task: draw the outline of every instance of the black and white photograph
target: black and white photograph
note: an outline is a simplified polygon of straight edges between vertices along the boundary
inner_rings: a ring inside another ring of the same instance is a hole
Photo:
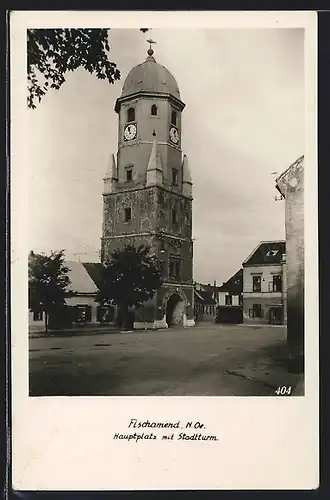
[[[317,332],[307,327],[306,318],[317,297],[307,306],[307,292],[316,289],[316,237],[307,253],[306,203],[315,203],[308,211],[309,228],[316,224],[316,161],[313,151],[315,130],[308,136],[305,128],[313,123],[314,86],[307,82],[306,27],[303,23],[238,23],[183,26],[140,20],[115,27],[108,12],[97,24],[82,15],[70,24],[54,24],[48,14],[48,22],[28,23],[24,29],[26,72],[24,93],[24,165],[14,161],[14,184],[21,207],[23,233],[15,248],[23,250],[26,310],[17,311],[28,323],[14,338],[23,337],[28,359],[25,386],[29,400],[52,405],[61,400],[87,401],[91,409],[98,396],[118,406],[133,397],[150,397],[144,401],[164,406],[168,397],[202,406],[209,396],[214,403],[234,397],[258,404],[271,397],[276,407],[291,398],[305,399],[309,344],[316,348]],[[129,441],[138,427],[174,427],[166,440],[219,440],[216,432],[206,433],[206,424],[166,417],[166,425],[156,418],[132,412],[125,428],[110,439]],[[311,288],[306,281],[306,252],[309,256]],[[317,378],[317,369],[311,356],[311,377]]]
[[[169,30],[145,29],[126,30],[84,29],[27,30],[29,131],[29,242],[29,368],[30,396],[130,395],[203,396],[245,396],[291,394],[303,395],[304,349],[304,29],[218,30]]]

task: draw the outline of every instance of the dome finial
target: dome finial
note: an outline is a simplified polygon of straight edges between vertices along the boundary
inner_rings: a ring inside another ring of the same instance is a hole
[[[147,51],[148,56],[151,57],[153,56],[154,52],[154,50],[152,48],[152,44],[153,44],[157,43],[151,39],[148,39],[147,41],[149,44],[149,49]]]

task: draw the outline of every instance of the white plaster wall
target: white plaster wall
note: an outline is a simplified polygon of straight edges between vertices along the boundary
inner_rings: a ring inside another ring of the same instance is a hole
[[[219,292],[219,305],[222,306],[226,305],[226,299],[225,297],[230,294],[227,292]],[[239,304],[239,296],[237,295],[232,295],[232,305],[234,306],[238,306]]]
[[[93,296],[76,296],[72,297],[69,297],[66,301],[67,306],[86,305],[91,306],[91,322],[96,324],[97,320],[97,310],[98,304],[95,300]]]
[[[219,305],[225,305],[225,297],[227,293],[225,292],[219,292],[218,296],[219,300]]]
[[[232,298],[232,305],[234,306],[238,306],[239,304],[239,296],[235,295],[233,295]]]
[[[253,292],[253,276],[256,275],[261,274],[261,292],[264,297],[264,294],[268,294],[271,296],[281,296],[281,292],[269,292],[269,284],[272,280],[274,275],[278,274],[282,275],[282,267],[280,263],[275,265],[248,266],[244,266],[243,271],[243,291],[244,295],[252,293],[253,295],[257,295],[257,292]]]

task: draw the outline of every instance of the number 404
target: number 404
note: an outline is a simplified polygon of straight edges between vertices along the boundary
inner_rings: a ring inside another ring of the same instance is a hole
[[[278,395],[290,395],[292,391],[292,390],[291,386],[285,387],[287,386],[280,386],[276,389],[275,394]]]

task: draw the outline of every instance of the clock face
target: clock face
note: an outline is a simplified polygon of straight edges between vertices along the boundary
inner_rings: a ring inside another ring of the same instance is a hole
[[[124,136],[126,140],[132,140],[136,137],[137,129],[136,125],[134,124],[130,124],[126,126],[124,132]]]
[[[170,137],[171,141],[175,144],[178,144],[179,142],[179,135],[178,131],[175,127],[171,127],[170,130]]]

